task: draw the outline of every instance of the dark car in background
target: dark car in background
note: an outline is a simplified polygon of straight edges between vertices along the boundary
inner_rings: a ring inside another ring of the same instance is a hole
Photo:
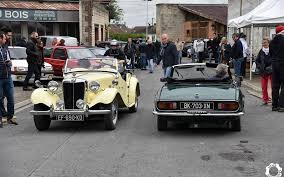
[[[182,52],[182,57],[191,57],[191,51],[189,54],[189,52],[193,47],[193,43],[191,42],[186,42],[184,45]]]
[[[101,41],[103,42],[98,42],[97,47],[104,48],[110,48],[110,45],[111,41]],[[127,43],[128,42],[121,41],[117,41],[119,45],[119,46],[123,51],[124,49],[124,48]]]

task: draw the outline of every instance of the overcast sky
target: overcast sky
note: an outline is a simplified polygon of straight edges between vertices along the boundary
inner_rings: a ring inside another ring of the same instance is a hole
[[[124,13],[124,22],[125,20],[127,26],[131,27],[138,26],[145,26],[146,22],[147,10],[147,2],[144,0],[117,0],[120,7],[121,8],[123,9]],[[149,6],[149,19],[148,17],[149,23],[152,23],[152,18],[154,18],[154,22],[155,22],[156,14],[156,4],[159,3],[172,3],[177,4],[175,3],[186,4],[223,4],[228,2],[228,0],[154,0],[148,2]]]

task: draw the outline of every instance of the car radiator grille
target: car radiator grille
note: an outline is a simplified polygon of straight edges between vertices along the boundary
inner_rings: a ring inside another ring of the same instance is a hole
[[[73,82],[75,83],[69,82],[63,82],[63,92],[65,107],[65,109],[78,109],[76,105],[76,101],[79,99],[85,100],[84,99],[85,87],[85,83],[83,82]]]

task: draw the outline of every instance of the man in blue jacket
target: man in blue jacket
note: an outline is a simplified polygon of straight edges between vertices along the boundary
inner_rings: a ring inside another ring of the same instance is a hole
[[[13,81],[11,77],[11,70],[12,64],[9,57],[8,52],[8,51],[4,46],[4,45],[6,41],[6,37],[4,33],[5,32],[0,31],[0,99],[3,99],[3,94],[4,92],[7,99],[7,120],[8,124],[13,124],[17,125],[17,122],[12,119],[14,115],[14,88]],[[4,125],[2,123],[2,111],[0,111],[0,126]]]

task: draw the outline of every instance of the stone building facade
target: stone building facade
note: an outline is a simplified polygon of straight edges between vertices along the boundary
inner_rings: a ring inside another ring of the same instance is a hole
[[[164,33],[168,33],[170,40],[175,40],[179,39],[185,41],[191,41],[199,38],[208,39],[212,37],[214,33],[222,35],[226,35],[227,15],[227,5],[211,5],[189,4],[185,5],[177,4],[157,4],[157,26],[156,30],[157,36],[159,36]]]
[[[80,8],[79,12],[80,24],[80,36],[81,42],[87,45],[91,46],[95,46],[96,42],[100,41],[104,41],[108,39],[109,37],[109,32],[108,28],[109,24],[109,12],[105,9],[105,5],[100,3],[99,1],[89,0],[80,0]]]

